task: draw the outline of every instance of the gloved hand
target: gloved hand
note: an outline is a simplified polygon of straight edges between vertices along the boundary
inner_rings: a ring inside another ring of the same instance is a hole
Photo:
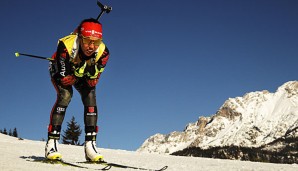
[[[68,76],[61,78],[61,84],[65,86],[69,86],[74,84],[76,81],[76,77],[73,75],[68,75]]]
[[[87,80],[87,82],[90,88],[91,87],[95,87],[98,82],[98,79],[89,79],[91,80]]]

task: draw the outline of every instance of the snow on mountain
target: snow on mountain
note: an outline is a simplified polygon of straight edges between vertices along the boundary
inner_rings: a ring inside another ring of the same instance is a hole
[[[267,90],[248,93],[242,97],[230,98],[222,105],[215,115],[208,117],[200,117],[197,122],[188,124],[183,132],[173,132],[167,135],[157,134],[148,138],[138,150],[138,151],[143,152],[166,154],[170,154],[177,151],[182,150],[188,147],[198,147],[202,149],[207,149],[213,147],[233,146],[252,147],[259,147],[272,142],[286,135],[286,133],[298,128],[298,81],[289,81],[278,88],[275,93],[271,93]],[[298,137],[298,131],[296,131],[294,136]]]
[[[220,170],[239,171],[245,171],[252,170],[257,171],[271,170],[281,170],[294,171],[298,170],[298,165],[294,164],[290,165],[281,164],[263,163],[242,161],[228,160],[193,157],[169,156],[170,155],[150,154],[120,150],[104,149],[99,149],[107,161],[116,163],[145,168],[157,169],[167,165],[168,167],[167,171],[216,171]],[[48,164],[35,161],[38,160],[42,160],[44,155],[44,150],[45,142],[28,140],[20,140],[17,138],[11,137],[0,133],[0,168],[4,171],[48,171],[59,170],[63,171],[86,170],[97,170],[101,167],[97,165],[83,164],[82,165],[91,169],[87,169],[77,168],[69,166],[65,166],[58,164]],[[82,146],[63,145],[62,143],[59,147],[64,159],[69,162],[80,162],[85,161],[84,150]],[[112,167],[109,171],[138,171],[134,169],[130,169],[116,168]]]

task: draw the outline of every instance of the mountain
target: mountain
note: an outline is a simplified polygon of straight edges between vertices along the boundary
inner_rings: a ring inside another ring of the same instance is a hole
[[[215,171],[222,169],[232,171],[245,171],[249,170],[260,171],[271,169],[272,170],[280,170],[295,171],[298,169],[298,165],[271,164],[269,163],[254,163],[242,161],[223,160],[219,159],[196,158],[192,158],[180,156],[174,156],[155,154],[149,154],[129,151],[108,149],[99,148],[99,150],[104,156],[107,161],[115,163],[138,167],[154,169],[159,169],[166,165],[169,167],[166,171],[198,171],[202,170]],[[59,148],[65,161],[72,162],[91,169],[82,169],[69,166],[65,166],[58,164],[48,164],[39,162],[43,160],[44,152],[45,142],[24,139],[20,139],[2,134],[0,132],[0,153],[2,156],[0,160],[0,168],[4,171],[14,171],[18,170],[27,171],[50,171],[57,170],[61,171],[88,170],[97,170],[104,167],[94,164],[82,164],[76,163],[85,161],[84,150],[84,146],[77,146],[60,144]],[[137,171],[137,169],[121,168],[112,167],[109,171]]]
[[[257,160],[272,161],[269,154],[278,153],[289,155],[279,157],[282,158],[290,156],[289,161],[282,161],[288,163],[297,163],[298,157],[298,81],[289,81],[278,88],[275,93],[271,93],[267,90],[248,93],[242,97],[228,98],[215,114],[209,117],[201,117],[194,123],[188,124],[183,132],[173,132],[167,135],[157,134],[148,138],[138,150],[139,152],[159,153],[194,156],[227,158],[236,159],[242,159],[252,154],[262,153],[268,154],[270,158],[260,158]],[[245,159],[254,161],[251,156]],[[234,154],[235,150],[239,152]],[[226,155],[221,154],[226,153]]]

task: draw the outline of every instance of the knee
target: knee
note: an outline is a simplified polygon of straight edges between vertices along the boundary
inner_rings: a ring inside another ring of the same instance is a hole
[[[95,90],[93,90],[88,93],[83,94],[82,99],[84,106],[96,106],[96,95]]]
[[[73,95],[73,93],[69,91],[62,91],[58,96],[60,104],[59,102],[59,104],[63,106],[68,106],[68,105],[70,102]]]

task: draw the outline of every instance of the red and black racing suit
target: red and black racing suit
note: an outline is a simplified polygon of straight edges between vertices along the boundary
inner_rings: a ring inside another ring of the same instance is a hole
[[[53,56],[54,60],[50,62],[50,68],[51,80],[57,92],[57,99],[52,109],[50,117],[50,122],[48,130],[48,139],[60,139],[61,126],[63,122],[66,110],[71,100],[73,94],[73,90],[72,86],[65,86],[61,84],[60,79],[66,76],[70,75],[74,75],[74,70],[85,62],[90,59],[93,60],[95,59],[95,54],[91,56],[85,56],[83,52],[80,49],[78,53],[81,63],[82,64],[74,64],[70,58],[69,54],[63,42],[59,42],[56,53]],[[97,122],[98,114],[96,100],[96,87],[90,87],[86,80],[90,79],[86,74],[82,77],[76,77],[76,81],[74,85],[75,89],[80,93],[81,97],[84,107],[84,120],[86,137],[84,138],[87,140],[92,140],[96,139],[96,134],[94,137],[94,132],[97,133],[98,129],[97,126]],[[96,66],[99,70],[105,67],[107,62],[109,58],[109,51],[106,46],[102,55],[98,61],[94,62],[91,66],[87,65],[84,72],[94,73],[95,68]],[[93,133],[93,136],[87,136],[87,133]],[[97,79],[99,79],[101,73],[98,73]]]

